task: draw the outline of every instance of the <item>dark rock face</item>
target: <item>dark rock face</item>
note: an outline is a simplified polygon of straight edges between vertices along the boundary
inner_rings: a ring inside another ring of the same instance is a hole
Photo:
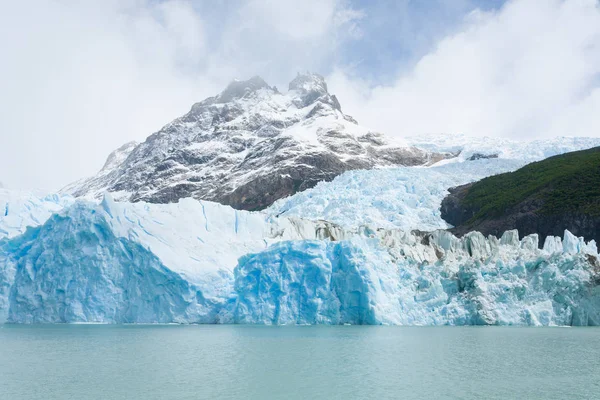
[[[498,158],[498,154],[490,154],[488,155],[480,153],[473,153],[468,159],[467,157],[467,161],[473,161],[481,159],[491,159]]]
[[[259,77],[233,82],[220,94],[193,105],[189,112],[150,136],[142,144],[124,146],[112,155],[110,161],[97,176],[71,185],[63,190],[76,196],[92,195],[99,198],[104,191],[112,192],[116,200],[141,201],[160,203],[174,202],[183,197],[192,197],[226,204],[238,209],[257,210],[267,207],[275,201],[311,187],[320,181],[327,181],[348,170],[397,165],[412,166],[432,163],[453,155],[433,153],[412,147],[403,147],[381,134],[359,126],[354,119],[342,113],[338,99],[329,93],[324,78],[315,74],[297,75],[290,84],[288,93],[282,94]]]
[[[587,240],[594,240],[600,244],[600,217],[591,216],[581,213],[572,212],[550,215],[543,214],[539,212],[543,205],[543,201],[538,198],[531,197],[512,208],[500,217],[471,220],[480,210],[464,206],[464,199],[472,184],[469,184],[450,189],[450,194],[442,201],[441,210],[441,217],[455,227],[449,230],[459,237],[474,230],[487,235],[501,236],[506,230],[517,229],[521,237],[534,233],[540,234],[540,246],[547,236],[557,236],[562,237],[566,228],[576,236],[582,236]]]

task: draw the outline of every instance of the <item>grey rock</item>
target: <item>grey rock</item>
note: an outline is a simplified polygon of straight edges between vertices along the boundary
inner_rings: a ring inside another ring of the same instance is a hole
[[[491,154],[473,153],[468,159],[467,157],[467,161],[473,161],[481,159],[493,159],[498,158],[498,154]]]

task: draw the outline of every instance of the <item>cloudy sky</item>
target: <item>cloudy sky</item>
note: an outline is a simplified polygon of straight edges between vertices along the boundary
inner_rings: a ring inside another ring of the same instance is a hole
[[[354,116],[361,124],[396,136],[449,132],[523,139],[557,136],[600,136],[600,5],[598,0],[372,0],[109,0],[87,1],[65,0],[0,0],[0,120],[0,179],[6,187],[55,190],[72,181],[97,172],[110,151],[131,140],[140,141],[166,123],[188,111],[192,103],[220,92],[229,81],[259,75],[282,90],[298,71],[317,71],[326,77],[331,91],[339,96],[344,111]]]

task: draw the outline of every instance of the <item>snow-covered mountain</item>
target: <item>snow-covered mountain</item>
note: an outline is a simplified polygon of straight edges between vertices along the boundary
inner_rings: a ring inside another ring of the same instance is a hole
[[[104,167],[97,176],[70,185],[62,191],[77,196],[100,198],[105,191],[110,191],[117,200],[169,203],[185,197],[215,201],[239,209],[253,210],[265,208],[277,200],[311,187],[321,181],[328,181],[345,171],[397,165],[412,166],[430,164],[452,155],[418,149],[358,125],[353,118],[343,113],[338,99],[329,93],[324,79],[316,74],[299,74],[290,84],[287,93],[281,93],[257,76],[246,81],[234,81],[220,94],[193,105],[187,114],[173,121],[138,145],[127,144],[112,154]]]

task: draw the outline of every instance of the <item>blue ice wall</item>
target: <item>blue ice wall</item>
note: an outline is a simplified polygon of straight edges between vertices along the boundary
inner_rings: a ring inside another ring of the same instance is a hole
[[[14,273],[14,282],[10,291],[8,321],[20,323],[63,322],[145,323],[211,323],[215,321],[218,305],[204,299],[199,290],[180,276],[164,266],[156,256],[138,244],[126,239],[116,237],[103,217],[85,204],[77,204],[65,215],[54,215],[42,226],[34,229],[10,243],[10,263]]]

